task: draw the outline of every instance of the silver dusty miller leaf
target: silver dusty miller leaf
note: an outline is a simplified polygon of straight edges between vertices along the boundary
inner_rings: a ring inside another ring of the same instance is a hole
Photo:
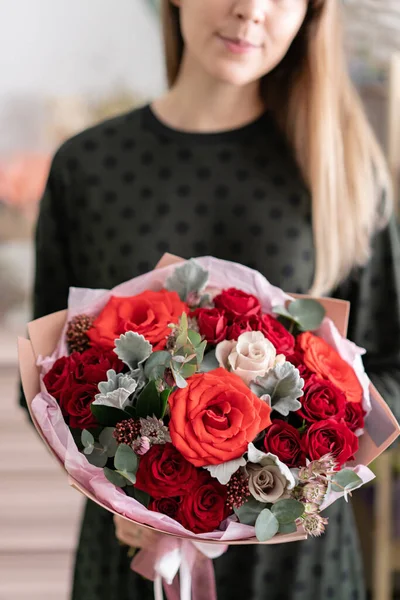
[[[141,335],[132,331],[128,331],[127,333],[123,334],[117,339],[115,341],[115,347],[114,351],[120,360],[126,364],[133,371],[137,369],[152,353],[152,345]]]
[[[304,383],[297,368],[289,362],[285,361],[282,365],[278,364],[263,377],[257,377],[255,381],[250,384],[251,390],[260,398],[266,395],[270,396],[272,409],[284,416],[288,416],[289,412],[301,409],[301,403],[297,400],[304,395],[303,389]]]
[[[176,268],[170,277],[168,277],[165,283],[165,288],[170,291],[176,291],[180,297],[182,301],[186,301],[189,295],[193,293],[198,294],[206,287],[209,275],[207,271],[201,267],[201,265],[193,259],[190,259],[180,266]]]
[[[100,382],[98,386],[100,393],[95,396],[94,405],[103,405],[117,408],[122,410],[128,405],[130,396],[137,389],[138,383],[130,374],[117,373],[112,369],[106,372],[108,380],[105,382]]]

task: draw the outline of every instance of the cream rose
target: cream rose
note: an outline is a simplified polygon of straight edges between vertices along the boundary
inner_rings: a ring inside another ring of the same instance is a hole
[[[274,455],[270,453],[265,453],[257,449],[253,444],[249,444],[248,449],[248,461],[246,468],[249,478],[249,489],[253,497],[260,502],[269,503],[274,503],[283,498],[287,497],[287,492],[295,487],[295,480],[289,468]]]
[[[230,371],[237,375],[248,385],[259,376],[262,377],[271,369],[278,364],[283,364],[286,360],[284,355],[277,355],[274,345],[259,331],[250,331],[240,335],[237,341],[224,341],[219,343],[216,347],[216,357],[220,365]]]
[[[273,503],[282,498],[286,490],[286,480],[277,466],[271,465],[264,466],[248,463],[246,469],[249,476],[249,489],[253,497],[257,500],[264,503]]]

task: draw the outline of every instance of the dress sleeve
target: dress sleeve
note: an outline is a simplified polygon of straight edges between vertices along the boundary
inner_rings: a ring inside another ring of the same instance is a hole
[[[45,190],[41,201],[35,236],[35,270],[33,292],[33,320],[48,314],[66,308],[70,283],[70,273],[69,262],[67,221],[65,217],[67,183],[62,172],[59,157],[57,153],[53,160]],[[20,384],[20,405],[26,408],[26,401]]]
[[[367,266],[353,274],[341,289],[340,296],[351,301],[351,310],[348,337],[358,345],[366,349],[367,353],[363,358],[366,370],[371,380],[388,404],[398,421],[400,420],[400,242],[398,225],[394,216],[387,227],[378,233],[374,239],[371,258]]]

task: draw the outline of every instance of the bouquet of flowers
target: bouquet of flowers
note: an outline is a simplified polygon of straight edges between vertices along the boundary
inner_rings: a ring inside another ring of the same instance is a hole
[[[193,543],[208,556],[216,556],[197,544],[201,541],[228,543],[275,543],[322,535],[328,520],[320,512],[338,497],[347,495],[374,477],[366,465],[390,444],[400,432],[394,418],[366,376],[360,359],[363,351],[343,337],[329,316],[333,316],[344,334],[349,306],[341,301],[290,297],[250,268],[208,257],[176,263],[175,257],[165,257],[156,270],[119,286],[112,291],[71,289],[68,310],[29,324],[31,342],[20,340],[21,374],[34,424],[69,475],[71,483],[90,498],[117,514]],[[162,558],[169,551],[166,546],[152,557],[143,550],[133,567],[150,577],[163,575]],[[188,544],[179,562],[188,558]],[[171,583],[178,566],[168,575]]]

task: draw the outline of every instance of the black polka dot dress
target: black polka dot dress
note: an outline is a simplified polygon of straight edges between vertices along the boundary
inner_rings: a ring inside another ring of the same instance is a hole
[[[290,292],[306,293],[313,279],[314,261],[309,193],[303,183],[291,152],[268,112],[255,122],[236,130],[209,134],[190,133],[172,130],[157,119],[148,105],[86,131],[65,143],[55,156],[41,207],[37,230],[37,264],[34,295],[35,318],[65,308],[69,286],[109,288],[153,268],[165,251],[185,257],[208,255],[239,262],[259,270],[273,283]],[[233,547],[215,563],[219,600],[362,600],[365,596],[360,555],[351,506],[340,500],[327,511],[330,521],[326,534],[322,538],[291,544],[269,546]],[[396,225],[392,224],[376,237],[373,258],[366,268],[352,275],[335,294],[353,301],[350,337],[370,351],[366,366],[394,408],[399,412],[400,351],[399,334],[400,253]],[[77,554],[72,600],[149,600],[153,598],[152,584],[131,572],[127,549],[116,542],[112,516],[92,503],[87,503]]]

